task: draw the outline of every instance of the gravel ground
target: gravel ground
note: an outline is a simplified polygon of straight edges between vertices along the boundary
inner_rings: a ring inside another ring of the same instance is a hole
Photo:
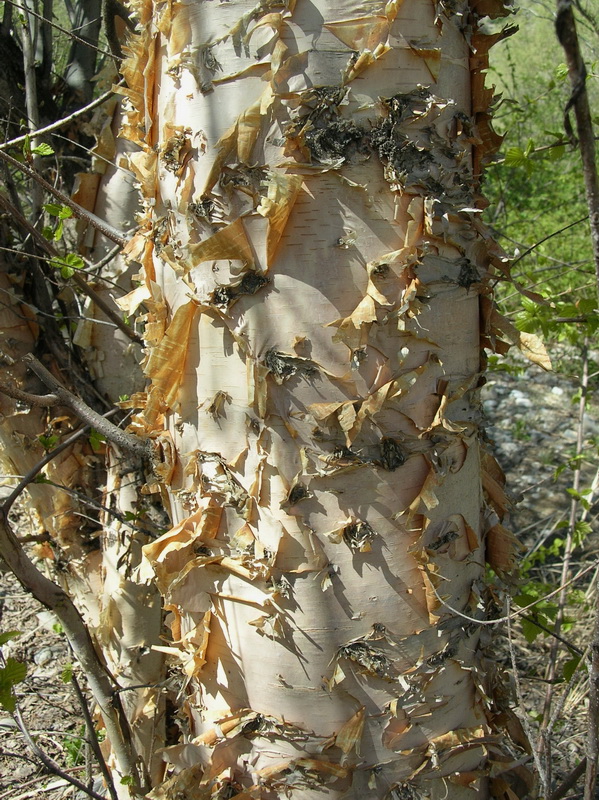
[[[549,373],[515,360],[516,371],[493,370],[483,391],[483,406],[487,419],[487,434],[508,480],[515,505],[509,523],[528,552],[550,544],[558,533],[557,524],[568,518],[572,472],[567,469],[554,481],[555,469],[575,452],[578,406],[571,400],[577,389],[576,381],[555,373]],[[84,746],[77,754],[82,735],[81,717],[71,685],[60,680],[64,668],[71,660],[65,640],[52,618],[25,593],[12,575],[0,572],[0,631],[19,630],[23,634],[3,647],[3,653],[25,661],[28,671],[26,680],[17,686],[18,705],[25,725],[42,748],[64,768],[84,782],[88,779]],[[84,796],[47,771],[32,756],[12,716],[0,710],[0,800],[78,800]],[[532,646],[527,643],[518,624],[514,625],[514,652],[520,680],[520,715],[529,721],[534,740],[538,717],[542,712],[546,686],[544,679],[551,639],[539,637]],[[583,755],[586,699],[586,680],[584,676],[576,677],[553,734],[554,768],[558,779],[567,773]],[[586,613],[573,613],[577,623],[563,634],[583,650],[589,638],[592,616],[590,578],[578,588],[587,593]],[[597,447],[593,437],[599,439],[599,412],[591,403],[584,426],[587,451],[594,457]],[[559,579],[559,559],[549,557],[533,577],[556,585]],[[596,536],[591,534],[575,558],[574,568],[595,558]],[[582,486],[591,485],[596,467],[589,464],[584,466]],[[510,658],[506,645],[502,657],[508,665]],[[564,692],[562,685],[555,687],[559,697]],[[567,651],[560,656],[562,662],[568,659]]]

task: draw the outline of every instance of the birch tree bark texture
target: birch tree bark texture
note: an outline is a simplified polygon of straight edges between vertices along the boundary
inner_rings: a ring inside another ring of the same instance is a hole
[[[488,281],[504,260],[480,219],[480,163],[499,143],[489,124],[490,90],[483,88],[488,47],[501,35],[484,35],[479,22],[506,13],[499,0],[389,0],[142,2],[135,4],[141,34],[131,41],[123,70],[130,109],[123,131],[141,149],[129,157],[145,203],[141,227],[126,249],[141,264],[140,285],[120,305],[131,315],[144,303],[147,384],[133,428],[156,442],[156,485],[169,507],[173,528],[144,548],[163,596],[173,641],[164,647],[183,678],[178,711],[183,738],[162,751],[168,770],[149,798],[348,798],[511,797],[506,775],[518,755],[519,725],[496,701],[498,682],[477,622],[488,614],[484,559],[500,572],[511,569],[511,539],[500,523],[506,503],[499,469],[481,447],[479,399],[484,345],[500,349],[517,334],[493,311]]]

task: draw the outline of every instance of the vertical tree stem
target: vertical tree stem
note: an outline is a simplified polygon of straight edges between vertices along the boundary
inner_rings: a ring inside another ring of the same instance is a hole
[[[576,121],[576,130],[581,157],[589,217],[598,293],[599,293],[599,179],[597,174],[593,126],[586,84],[586,68],[582,57],[571,0],[557,0],[556,33],[565,53],[572,89],[572,95],[566,107],[566,117],[570,107],[573,107]]]
[[[540,746],[543,753],[550,780],[551,770],[551,757],[549,737],[551,733],[550,726],[551,714],[554,686],[553,682],[557,671],[557,660],[560,643],[558,639],[554,638],[551,649],[548,669],[546,675],[548,682],[544,703],[543,718],[540,729]],[[554,633],[559,635],[563,621],[565,607],[567,599],[567,590],[565,585],[568,581],[569,572],[574,540],[574,533],[578,511],[578,502],[576,494],[571,498],[570,513],[562,566],[560,583],[563,587],[558,597],[558,610],[555,622]],[[581,456],[583,445],[585,408],[588,388],[588,342],[586,338],[581,351],[582,370],[579,407],[576,452],[576,456]],[[578,493],[580,489],[581,473],[578,458],[573,483],[574,492]]]

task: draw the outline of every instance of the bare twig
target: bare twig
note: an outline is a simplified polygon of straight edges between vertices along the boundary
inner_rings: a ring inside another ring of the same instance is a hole
[[[75,674],[71,675],[71,681],[80,706],[86,727],[89,745],[94,754],[105,781],[112,800],[118,800],[118,796],[109,770],[99,745],[94,725],[85,696],[82,691]]]
[[[447,603],[439,593],[433,584],[431,588],[437,599],[442,605],[457,616],[468,621],[481,626],[489,626],[493,625],[504,624],[511,620],[515,619],[524,614],[528,610],[558,594],[564,589],[577,581],[596,568],[598,563],[594,562],[578,572],[564,584],[560,584],[556,589],[535,600],[531,603],[523,607],[518,609],[512,613],[498,618],[490,619],[478,619],[466,614]],[[425,564],[424,566],[425,571],[430,575]]]
[[[599,177],[597,173],[595,154],[595,143],[592,118],[586,85],[586,68],[582,57],[571,0],[557,0],[557,12],[555,24],[557,36],[564,50],[572,89],[572,93],[564,112],[564,124],[567,133],[574,139],[569,119],[569,111],[573,108],[576,121],[576,130],[581,157],[589,216],[591,239],[594,257],[598,294],[599,292]]]
[[[524,708],[524,704],[519,675],[517,661],[513,641],[510,614],[510,600],[508,596],[507,603],[508,616],[507,623],[507,636],[508,646],[512,667],[512,677],[513,677],[517,700],[520,708]],[[532,755],[543,789],[545,795],[547,794],[549,787],[547,771],[544,768],[539,756],[532,747]],[[532,731],[526,714],[522,714],[519,718],[521,721],[529,743],[532,744],[533,739],[532,735]]]
[[[590,647],[591,653],[589,669],[589,699],[587,721],[586,757],[587,761],[585,776],[585,800],[595,797],[595,789],[597,778],[597,764],[599,749],[599,734],[598,727],[599,721],[598,717],[599,713],[599,591],[596,587],[595,598],[596,607],[592,641]]]
[[[110,52],[97,47],[90,42],[78,36],[71,31],[48,19],[36,12],[28,8],[28,13],[48,24],[55,29],[66,35],[73,40],[79,42],[101,54],[113,58],[113,54]],[[20,9],[19,4],[13,0],[5,0],[5,2]]]
[[[96,800],[107,800],[107,798],[99,794],[65,771],[43,750],[31,735],[26,725],[18,708],[17,707],[13,716],[19,728],[29,747],[34,754],[43,764],[50,771]]]
[[[565,645],[571,651],[582,657],[584,655],[583,651],[561,635],[552,630],[533,618],[526,615],[522,614],[522,619],[526,620],[542,630],[546,633]]]
[[[19,170],[28,177],[32,179],[65,206],[69,207],[73,212],[74,216],[87,222],[95,228],[107,238],[123,247],[127,242],[125,235],[101,219],[91,212],[85,209],[47,181],[35,170],[20,162],[8,154],[0,150],[0,158],[14,168]]]
[[[126,324],[116,311],[93,289],[79,273],[75,272],[72,277],[73,282],[97,305],[110,320],[132,340],[143,345],[143,341],[130,326]],[[0,193],[0,203],[14,218],[20,227],[28,232],[40,248],[51,258],[62,258],[58,252],[49,241],[44,238],[35,227],[31,225],[5,197]],[[11,158],[5,154],[0,152],[0,158]]]
[[[84,425],[62,442],[56,446],[49,452],[36,464],[32,467],[13,490],[3,501],[0,507],[6,515],[16,500],[47,464],[81,437],[90,431],[90,425]],[[117,413],[118,409],[112,409],[102,416],[107,418]],[[0,385],[0,392],[4,388]]]
[[[540,246],[541,244],[573,227],[586,221],[589,217],[585,216],[569,223],[544,237],[528,248],[511,262],[511,270],[520,261]]]
[[[37,91],[37,83],[35,67],[34,36],[32,29],[32,21],[27,14],[29,8],[25,0],[20,0],[17,7],[22,13],[21,17],[23,21],[22,28],[22,40],[23,66],[25,78],[25,98],[27,113],[27,122],[31,134],[39,125],[39,105]],[[43,196],[40,185],[34,180],[31,185],[32,217],[37,220],[41,211]],[[40,159],[39,155],[33,154],[32,161],[35,170],[39,169]],[[34,147],[40,143],[34,138]]]
[[[561,800],[570,789],[574,787],[584,772],[585,772],[587,760],[585,756],[578,765],[572,770],[559,787],[558,787],[549,795],[548,800]]]
[[[84,422],[90,425],[105,436],[105,438],[129,453],[137,456],[148,457],[151,451],[149,443],[133,434],[128,433],[115,426],[68,390],[31,354],[26,354],[22,359],[37,376],[59,399],[62,404],[68,407]]]
[[[569,117],[570,109],[574,110],[578,145],[580,150],[587,203],[589,214],[591,240],[595,265],[596,290],[599,297],[599,179],[596,163],[593,125],[586,84],[586,68],[581,52],[571,0],[557,0],[557,12],[555,24],[557,36],[564,50],[572,89],[571,95],[564,112],[564,126],[572,141],[574,137]],[[599,710],[598,686],[599,674],[599,602],[598,604],[592,646],[588,725],[587,730],[587,760],[585,777],[584,800],[592,800],[595,796],[597,777],[597,763],[599,756],[599,735],[597,714]]]
[[[0,150],[4,151],[24,143],[29,135],[34,135],[38,137],[52,132],[63,127],[71,122],[75,119],[93,110],[114,96],[114,90],[110,89],[91,102],[75,111],[67,116],[48,125],[37,129],[28,134],[20,136],[6,142],[0,143]],[[116,86],[121,86],[124,81],[120,81]]]
[[[139,533],[143,533],[153,538],[156,536],[156,532],[145,529],[138,524],[135,524],[131,521],[127,519],[125,515],[98,502],[78,491],[55,482],[49,480],[44,483],[54,487],[76,499],[81,503],[97,511],[101,511],[113,518],[117,520],[123,525]],[[85,426],[88,430],[90,426]]]
[[[553,631],[559,636],[564,617],[567,595],[565,585],[569,576],[572,552],[574,548],[574,536],[579,504],[577,499],[580,488],[581,476],[580,459],[577,458],[573,481],[573,494],[570,506],[570,514],[567,533],[564,548],[560,583],[562,587],[558,597],[558,608]],[[543,709],[543,716],[539,730],[540,736],[539,741],[550,776],[551,772],[551,745],[549,725],[551,718],[551,709],[553,697],[553,683],[556,673],[559,648],[559,640],[554,638],[550,652],[549,663],[546,675],[548,682]],[[580,387],[580,398],[578,411],[576,457],[580,456],[583,450],[584,442],[584,425],[588,384],[588,343],[585,339],[581,352],[582,372]]]

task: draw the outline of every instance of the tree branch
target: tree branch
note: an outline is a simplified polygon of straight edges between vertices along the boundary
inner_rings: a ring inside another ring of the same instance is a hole
[[[75,272],[71,278],[76,286],[94,302],[112,322],[132,340],[139,344],[143,344],[143,340],[130,326],[126,324],[116,311],[95,291],[79,273]],[[28,232],[42,250],[52,258],[62,259],[60,255],[56,249],[29,221],[25,219],[13,205],[0,193],[0,203],[15,219],[21,228]],[[11,158],[1,152],[0,158]],[[123,247],[119,242],[118,246]]]
[[[73,674],[71,678],[71,682],[78,700],[86,726],[89,743],[105,781],[112,800],[118,800],[118,796],[114,784],[112,777],[109,771],[99,745],[95,730],[93,721],[91,717],[86,699],[82,691],[76,676]]]
[[[51,462],[54,458],[70,446],[82,436],[89,432],[91,426],[85,425],[76,431],[64,441],[57,445],[49,452],[23,476],[19,483],[0,505],[0,508],[7,516],[11,507],[19,496],[36,477],[47,464]],[[113,408],[103,416],[108,417],[117,413],[118,409]],[[0,385],[0,391],[4,390]]]
[[[575,115],[578,144],[580,150],[589,216],[591,236],[597,283],[597,290],[599,295],[599,177],[597,173],[595,154],[595,142],[592,118],[586,86],[586,68],[582,57],[571,0],[557,0],[557,12],[555,24],[557,36],[564,50],[572,89],[572,93],[564,112],[564,120],[566,131],[571,130],[569,119],[569,112],[572,107]]]
[[[78,36],[71,31],[48,19],[42,15],[28,8],[28,13],[48,24],[55,29],[66,35],[73,40],[79,42],[101,54],[113,58],[113,54],[110,52],[93,45],[88,41]],[[5,0],[5,2],[17,8],[20,8],[19,4],[13,0]]]
[[[102,220],[94,214],[85,209],[47,181],[35,170],[24,164],[1,150],[0,151],[0,158],[14,168],[19,170],[28,177],[32,179],[49,193],[63,204],[71,209],[77,218],[86,221],[104,235],[104,236],[122,247],[128,242],[123,233]]]
[[[133,434],[128,433],[115,426],[64,387],[32,354],[26,354],[22,359],[37,376],[59,399],[62,404],[68,407],[83,421],[104,435],[106,439],[112,442],[125,451],[135,456],[149,457],[151,450],[149,442],[141,439]]]
[[[114,90],[112,89],[101,95],[90,103],[75,111],[69,115],[42,128],[37,129],[30,134],[26,134],[15,138],[6,142],[0,143],[0,150],[4,151],[16,146],[20,145],[26,141],[27,137],[32,135],[41,136],[54,131],[62,127],[82,115],[91,111],[105,102],[114,95]],[[121,86],[124,81],[120,81],[116,86]]]
[[[0,507],[0,549],[3,559],[25,589],[57,616],[64,630],[70,645],[86,677],[95,701],[99,708],[121,775],[131,777],[139,788],[138,770],[129,725],[118,695],[115,691],[107,673],[96,652],[88,629],[78,610],[64,590],[40,572],[27,556],[11,528],[4,509]]]
[[[50,771],[96,800],[107,800],[107,798],[99,794],[61,768],[39,745],[31,735],[26,725],[18,708],[13,716],[18,727],[32,752],[46,768]]]

